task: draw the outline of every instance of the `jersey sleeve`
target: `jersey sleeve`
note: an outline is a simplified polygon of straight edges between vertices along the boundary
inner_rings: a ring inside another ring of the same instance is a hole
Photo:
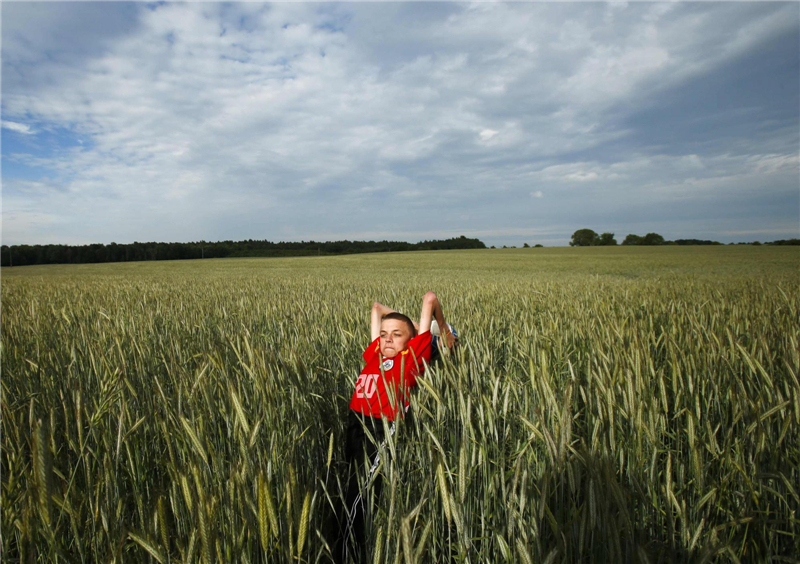
[[[366,348],[362,356],[365,362],[369,363],[370,360],[377,354],[380,349],[380,345],[379,342],[380,338],[378,337]]]
[[[417,363],[421,366],[423,361],[430,364],[432,349],[432,336],[429,330],[426,332],[419,334],[410,341],[408,346],[409,352],[412,356],[412,359],[416,359]]]

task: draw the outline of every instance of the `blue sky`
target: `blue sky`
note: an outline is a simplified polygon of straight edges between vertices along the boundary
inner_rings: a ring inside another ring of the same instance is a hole
[[[619,3],[186,3],[2,2],[2,242],[8,244],[264,239],[277,240],[391,239],[411,241],[465,235],[496,245],[566,245],[573,231],[585,227],[617,234],[657,232],[668,238],[698,238],[732,242],[800,237],[800,4],[795,2]]]

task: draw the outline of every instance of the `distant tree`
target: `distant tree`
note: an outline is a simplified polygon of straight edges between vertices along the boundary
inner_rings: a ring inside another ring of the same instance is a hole
[[[599,244],[599,237],[596,232],[590,229],[581,229],[574,232],[569,246],[593,246]]]
[[[663,245],[665,242],[664,237],[656,233],[647,233],[642,240],[641,244],[646,245]]]
[[[760,241],[756,241],[758,240],[752,242],[752,245],[756,246],[760,246],[761,245]]]
[[[543,245],[541,244],[538,244],[534,245],[534,248],[543,248]]]
[[[601,246],[613,246],[617,245],[617,241],[614,237],[614,233],[605,232],[600,235],[598,244]]]
[[[710,240],[688,239],[675,239],[674,244],[683,246],[684,245],[722,245],[719,242]]]
[[[628,234],[621,245],[639,245],[643,244],[642,241],[643,237],[633,234]]]
[[[530,245],[528,243],[524,243],[523,246],[523,248],[530,248]]]

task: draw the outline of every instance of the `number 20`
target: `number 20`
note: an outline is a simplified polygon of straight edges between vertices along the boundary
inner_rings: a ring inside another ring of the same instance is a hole
[[[368,375],[360,374],[356,384],[356,396],[359,398],[372,398],[376,391],[378,375],[374,374]]]

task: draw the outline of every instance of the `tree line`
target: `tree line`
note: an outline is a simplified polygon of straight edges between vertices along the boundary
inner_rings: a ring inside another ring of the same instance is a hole
[[[140,242],[124,244],[56,245],[25,245],[3,246],[0,250],[0,266],[16,266],[46,264],[67,264],[215,258],[240,257],[277,257],[331,255],[400,251],[442,250],[449,249],[483,249],[487,246],[480,240],[463,236],[442,240],[427,240],[417,243],[390,241],[339,241],[323,242],[311,241],[274,243],[266,240],[256,240],[208,242],[204,241],[184,243]]]
[[[657,233],[648,233],[643,236],[633,234],[628,234],[623,241],[621,245],[645,245],[649,246],[660,245],[723,245],[718,241],[695,239],[677,239],[673,241],[666,240],[663,236]],[[596,232],[590,229],[579,229],[573,233],[569,246],[612,246],[618,244],[613,233],[606,232],[598,235]],[[800,245],[800,239],[790,239],[786,240],[778,240],[765,244],[776,245]],[[761,245],[761,242],[755,241],[747,244]]]
[[[570,242],[570,246],[614,246],[618,244],[614,233],[606,232],[598,235],[596,232],[590,229],[581,229],[574,232]],[[662,245],[667,243],[662,235],[655,233],[649,233],[643,236],[632,234],[628,234],[621,245]],[[708,242],[684,243],[682,244],[720,244],[709,241]]]

